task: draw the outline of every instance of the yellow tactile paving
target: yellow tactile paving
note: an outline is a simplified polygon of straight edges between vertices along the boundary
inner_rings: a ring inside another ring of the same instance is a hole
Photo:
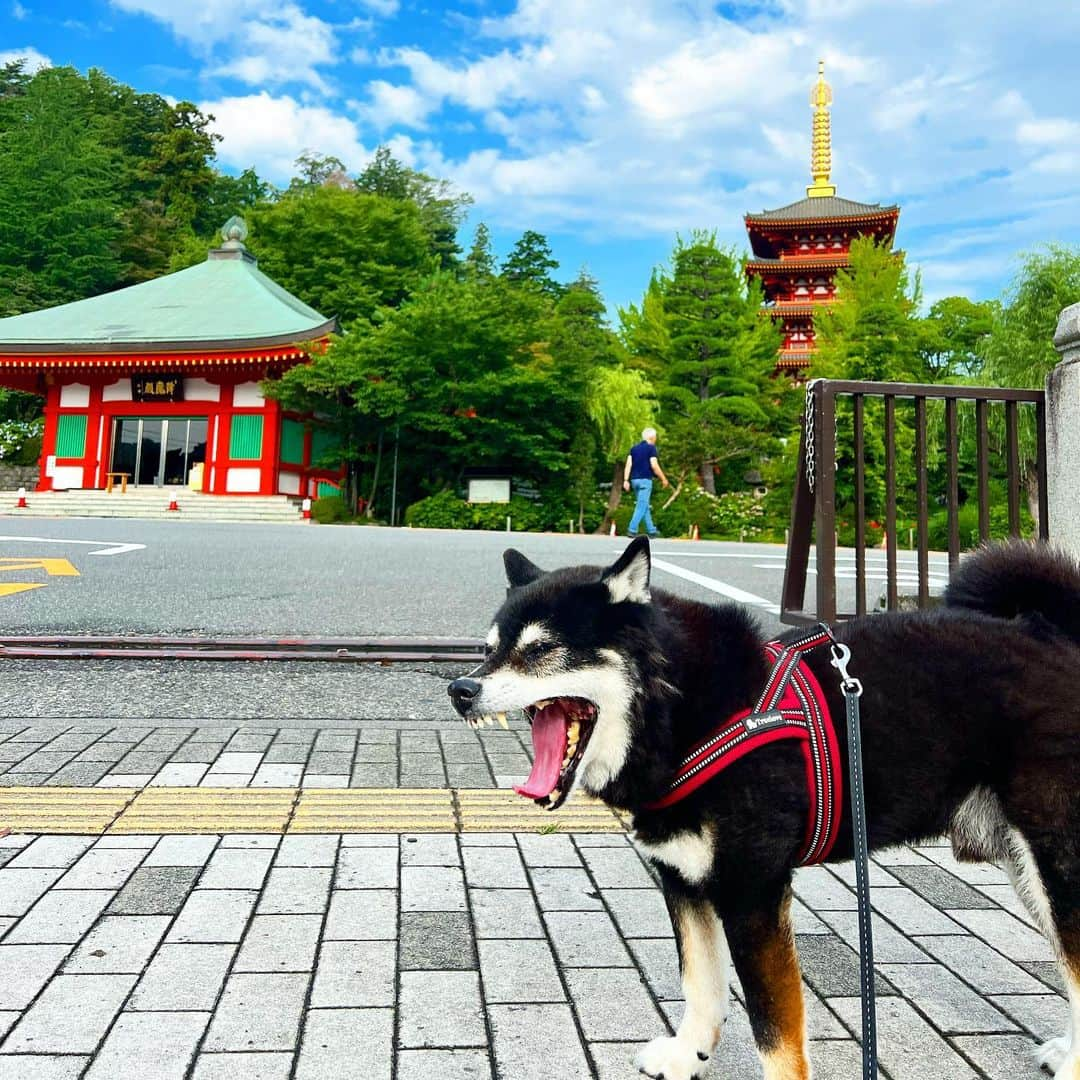
[[[544,810],[513,792],[505,789],[458,790],[457,797],[462,831],[590,831],[595,832],[622,831],[625,827],[612,810],[598,800],[573,794],[559,810],[552,812]]]
[[[158,788],[144,788],[110,829],[111,833],[196,833],[283,832],[290,819],[298,793],[296,789],[238,788]]]
[[[139,792],[135,788],[13,787],[0,789],[0,829],[9,828],[14,832],[23,832],[97,835],[103,833]]]
[[[288,832],[457,832],[451,791],[444,789],[395,789],[304,789],[301,794]]]
[[[327,789],[269,788],[34,788],[0,788],[0,826],[16,832],[90,834],[128,834],[409,832],[614,832],[628,827],[622,818],[597,800],[574,796],[556,813],[546,812],[508,790],[490,789],[331,788]]]

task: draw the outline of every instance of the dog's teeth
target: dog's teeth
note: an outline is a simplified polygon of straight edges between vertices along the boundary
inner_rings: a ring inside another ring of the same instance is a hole
[[[535,708],[538,710],[542,710],[547,707],[551,704],[551,699],[545,699],[535,703]]]
[[[509,730],[509,726],[505,712],[499,712],[496,717],[501,727],[506,730]]]

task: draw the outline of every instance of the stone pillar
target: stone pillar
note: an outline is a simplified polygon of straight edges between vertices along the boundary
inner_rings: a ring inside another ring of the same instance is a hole
[[[1061,354],[1061,361],[1048,376],[1046,384],[1047,465],[1049,525],[1050,539],[1080,558],[1080,302],[1064,309],[1061,313],[1053,344]]]

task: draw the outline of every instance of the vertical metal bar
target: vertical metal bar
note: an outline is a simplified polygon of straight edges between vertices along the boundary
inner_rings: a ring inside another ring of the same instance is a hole
[[[1016,537],[1020,535],[1019,474],[1019,458],[1017,416],[1018,403],[1013,400],[1006,400],[1005,406],[1007,449],[1007,472],[1009,528],[1010,536]]]
[[[836,619],[836,589],[835,566],[836,544],[835,487],[835,393],[827,381],[822,381],[815,406],[816,515],[817,618],[828,623]]]
[[[864,425],[864,396],[857,392],[853,397],[853,425],[855,464],[855,533],[856,559],[856,614],[861,615],[866,614],[866,543],[865,498]]]
[[[1047,463],[1046,454],[1046,411],[1045,398],[1041,398],[1036,405],[1037,451],[1038,497],[1039,520],[1038,527],[1038,535],[1041,540],[1049,539]]]
[[[897,553],[898,541],[896,515],[896,457],[895,434],[895,396],[886,393],[885,398],[886,495],[886,518],[885,523],[887,552],[887,610],[895,610],[898,606],[897,570]]]
[[[978,508],[979,536],[980,542],[984,543],[989,539],[990,533],[989,500],[989,457],[987,413],[988,403],[985,399],[979,397],[976,401],[976,421]]]
[[[788,616],[805,617],[805,590],[814,516],[814,494],[811,488],[807,470],[807,444],[805,425],[800,438],[797,468],[781,602],[781,621],[788,621]],[[813,388],[808,388],[807,393],[813,395]]]
[[[948,548],[950,575],[957,568],[959,561],[958,480],[957,407],[956,398],[947,398],[945,402],[947,469]]]
[[[916,502],[918,537],[918,603],[920,608],[928,606],[929,598],[928,553],[928,518],[926,401],[923,396],[915,396],[916,443]]]

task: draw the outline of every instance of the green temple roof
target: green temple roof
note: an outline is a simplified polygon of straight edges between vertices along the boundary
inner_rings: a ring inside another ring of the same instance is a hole
[[[232,229],[222,247],[212,250],[204,263],[107,294],[0,320],[0,353],[214,351],[296,344],[318,339],[337,330],[336,319],[323,316],[285,290],[257,268],[256,261],[243,245],[241,227]]]

